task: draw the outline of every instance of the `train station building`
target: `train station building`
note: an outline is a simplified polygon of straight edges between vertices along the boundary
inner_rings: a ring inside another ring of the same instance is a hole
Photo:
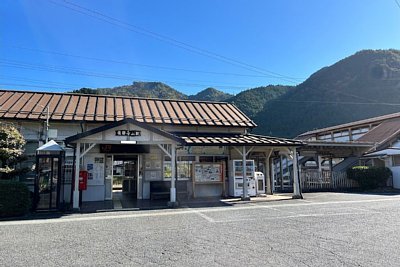
[[[84,202],[113,200],[122,195],[128,195],[135,199],[165,199],[173,206],[184,198],[225,197],[231,196],[245,198],[259,194],[272,194],[273,187],[271,162],[273,158],[283,154],[297,162],[297,148],[301,146],[303,141],[252,134],[252,130],[258,126],[233,104],[220,102],[154,99],[120,96],[109,96],[0,90],[0,122],[16,125],[26,140],[25,152],[27,159],[23,164],[33,171],[20,179],[30,185],[38,200],[38,209],[58,209],[62,206],[68,205],[74,208],[79,208],[80,200]],[[293,197],[299,196],[297,165],[293,167],[294,182]],[[84,184],[73,183],[79,176]],[[247,183],[242,182],[245,173]],[[56,153],[61,153],[62,157],[56,157]]]

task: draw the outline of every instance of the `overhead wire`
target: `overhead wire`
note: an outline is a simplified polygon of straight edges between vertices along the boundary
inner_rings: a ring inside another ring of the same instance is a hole
[[[309,103],[328,104],[334,104],[353,105],[379,105],[396,106],[400,106],[400,103],[379,102],[362,102],[342,101],[329,101],[309,100],[289,100],[271,99],[273,100],[268,100],[271,101],[275,102],[294,103]]]
[[[37,83],[42,84],[55,85],[55,86],[59,85],[64,86],[75,86],[79,87],[82,85],[60,82],[50,81],[38,79],[32,79],[24,77],[15,76],[11,76],[0,74],[0,79],[16,81],[20,81]]]
[[[399,8],[400,10],[400,2],[399,4],[398,0],[394,0],[397,5]]]
[[[49,2],[88,16],[128,30],[134,32],[151,37],[178,47],[191,52],[194,53],[217,60],[249,70],[255,72],[266,75],[289,82],[294,83],[298,83],[299,79],[295,77],[288,76],[254,66],[250,64],[225,56],[210,51],[205,49],[199,48],[185,42],[180,41],[165,35],[160,34],[132,24],[110,16],[95,10],[90,9],[77,4],[65,0],[61,3],[57,1],[52,0],[48,0]]]
[[[0,85],[5,86],[13,86],[30,87],[38,88],[55,89],[61,89],[70,90],[71,88],[55,86],[36,85],[28,84],[10,83],[8,83],[0,82]]]
[[[345,101],[331,101],[311,100],[290,100],[272,99],[271,102],[292,103],[310,103],[325,104],[346,105],[375,105],[396,106],[400,106],[400,103],[380,102],[365,102]],[[11,90],[24,91],[24,89],[16,88],[10,88],[7,90]],[[25,86],[36,87],[32,85],[31,85],[27,85]],[[1,83],[0,83],[1,86],[3,84]]]
[[[18,46],[12,45],[8,45],[0,44],[0,46],[6,46],[11,47],[16,49],[25,50],[36,52],[56,55],[68,57],[73,57],[88,60],[110,63],[121,64],[149,68],[162,69],[175,71],[179,71],[197,73],[209,74],[216,75],[235,76],[250,77],[256,77],[260,78],[267,77],[272,77],[267,75],[256,75],[239,73],[219,72],[212,71],[198,70],[184,68],[180,68],[164,66],[146,64],[142,64],[125,61],[108,59],[78,55],[53,51],[49,51],[38,49]],[[299,79],[305,79],[303,78],[296,78]]]
[[[131,81],[136,78],[145,81],[154,81],[154,79],[144,79],[143,77],[122,75],[118,74],[104,73],[95,72],[79,68],[66,67],[62,66],[56,66],[36,64],[27,63],[19,61],[10,60],[4,59],[0,59],[0,65],[16,68],[23,69],[42,71],[46,71],[67,74],[95,77],[113,79],[128,81]],[[205,84],[196,83],[196,81],[193,83],[171,81],[167,80],[161,79],[162,82],[169,84],[173,84],[187,86],[198,87],[200,86],[205,87],[209,87],[209,85]],[[216,84],[215,87],[222,88],[232,88],[243,89],[250,88],[256,86],[247,85],[237,86],[239,85],[220,84]],[[189,79],[185,81],[190,81]]]

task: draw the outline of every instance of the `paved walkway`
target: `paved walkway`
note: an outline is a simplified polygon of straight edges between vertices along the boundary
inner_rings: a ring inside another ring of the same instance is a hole
[[[86,202],[82,203],[81,209],[81,213],[102,212],[106,211],[129,210],[163,209],[168,208],[168,199],[146,200],[138,200],[133,197],[135,196],[124,194],[116,194],[112,200],[104,201]],[[214,207],[233,206],[246,203],[259,202],[264,202],[286,200],[292,199],[292,194],[275,194],[273,195],[253,197],[248,201],[243,201],[239,198],[228,198],[224,199],[216,198],[183,199],[179,201],[179,207],[186,208]]]

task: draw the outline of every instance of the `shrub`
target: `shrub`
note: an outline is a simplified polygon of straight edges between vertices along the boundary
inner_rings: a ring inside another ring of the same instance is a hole
[[[360,187],[365,190],[369,189],[373,189],[377,188],[381,186],[386,186],[387,180],[393,175],[390,169],[386,167],[373,167],[361,166],[357,166],[347,170],[347,174],[348,178],[357,181]]]
[[[28,188],[24,183],[13,181],[0,181],[0,217],[6,217],[19,216],[23,215],[27,213],[31,207],[31,194]]]
[[[17,164],[23,161],[25,157],[23,155],[25,142],[24,138],[17,128],[13,126],[0,123],[0,179],[6,180],[10,180],[19,175],[27,171],[26,169],[16,169]]]

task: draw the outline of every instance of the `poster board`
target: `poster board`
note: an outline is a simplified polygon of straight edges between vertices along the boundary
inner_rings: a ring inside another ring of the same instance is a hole
[[[220,163],[194,163],[194,182],[197,183],[219,183],[223,182],[223,171],[222,164]]]
[[[99,154],[87,154],[85,158],[85,168],[88,172],[88,185],[104,185],[105,165],[105,160],[103,155]]]

